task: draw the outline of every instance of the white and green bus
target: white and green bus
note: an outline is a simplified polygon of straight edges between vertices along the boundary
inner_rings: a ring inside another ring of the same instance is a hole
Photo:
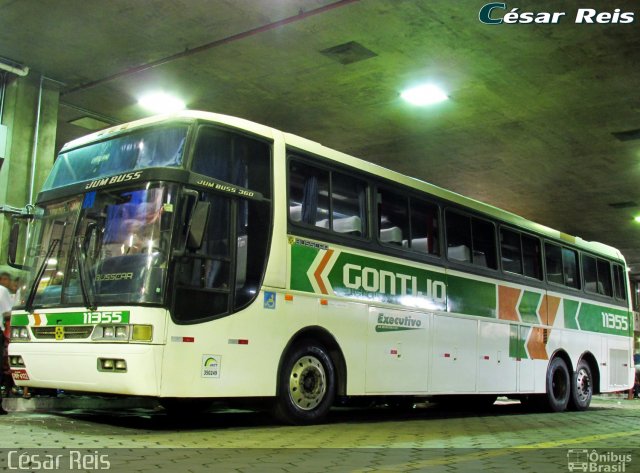
[[[32,211],[15,219],[8,259],[28,272],[21,302],[11,315],[10,369],[17,385],[73,391],[156,397],[165,402],[188,399],[271,400],[278,417],[292,423],[318,422],[340,401],[383,398],[408,402],[429,399],[493,402],[499,394],[532,402],[556,411],[588,408],[593,394],[628,389],[632,384],[632,322],[627,272],[623,256],[613,248],[560,233],[507,212],[330,149],[308,140],[238,118],[192,111],[124,124],[71,142],[62,149]]]

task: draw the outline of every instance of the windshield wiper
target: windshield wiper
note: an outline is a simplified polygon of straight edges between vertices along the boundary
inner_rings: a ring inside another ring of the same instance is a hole
[[[95,300],[93,296],[93,290],[89,291],[86,280],[87,271],[86,268],[86,257],[84,241],[84,237],[78,237],[76,241],[77,259],[76,257],[79,275],[79,282],[84,304],[88,310],[92,311],[96,310]]]
[[[30,313],[33,313],[33,303],[37,292],[37,288],[42,278],[47,265],[53,253],[61,240],[59,239],[53,239],[50,243],[47,252],[43,261],[39,268],[30,290],[29,294],[25,303],[25,310]]]

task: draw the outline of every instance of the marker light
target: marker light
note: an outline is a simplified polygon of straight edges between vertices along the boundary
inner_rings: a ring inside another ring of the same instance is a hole
[[[185,103],[181,100],[173,96],[162,92],[158,92],[154,93],[151,93],[140,98],[138,102],[139,105],[148,110],[155,113],[168,113],[177,111],[185,108]]]
[[[443,90],[432,84],[424,84],[404,91],[401,93],[401,97],[412,105],[421,106],[434,104],[448,99],[449,98]]]

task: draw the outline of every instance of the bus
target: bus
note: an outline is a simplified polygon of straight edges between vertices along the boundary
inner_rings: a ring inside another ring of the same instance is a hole
[[[33,208],[12,222],[8,261],[26,271],[21,300],[11,314],[9,366],[16,385],[81,392],[153,397],[168,405],[182,400],[269,401],[278,418],[295,425],[322,421],[332,406],[352,400],[386,399],[410,404],[424,400],[489,404],[502,395],[557,411],[587,409],[594,394],[630,389],[633,381],[631,311],[626,262],[619,250],[556,231],[505,211],[328,148],[309,140],[238,118],[204,112],[186,111],[120,125],[70,142],[62,148]]]

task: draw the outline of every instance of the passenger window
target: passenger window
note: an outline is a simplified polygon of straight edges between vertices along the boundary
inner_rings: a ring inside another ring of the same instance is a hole
[[[582,254],[582,259],[584,283],[584,287],[587,292],[603,295],[610,297],[614,294],[613,293],[610,262],[602,259]]]
[[[500,229],[501,245],[501,261],[503,270],[509,272],[519,274],[523,274],[521,248],[520,233],[504,229]]]
[[[289,176],[289,217],[290,221],[327,229],[337,233],[358,236],[366,236],[367,222],[367,186],[366,182],[336,171],[329,171],[299,162],[291,161]]]
[[[491,222],[459,214],[456,212],[447,210],[447,257],[451,260],[465,262],[470,262],[476,265],[493,269],[497,269],[496,245],[494,226]]]
[[[407,197],[400,196],[394,193],[386,191],[380,191],[378,195],[378,217],[379,239],[381,243],[395,246],[408,248],[410,243],[408,208],[408,201]]]
[[[590,256],[582,255],[583,273],[585,288],[586,291],[591,293],[598,294],[598,285],[597,268],[596,259]]]
[[[446,216],[447,257],[451,261],[471,263],[471,250],[472,246],[471,227],[471,218],[448,210],[447,209]]]
[[[408,244],[409,248],[414,251],[434,255],[440,255],[439,228],[439,213],[438,206],[434,204],[411,198],[410,201],[411,226],[411,238]]]
[[[330,227],[334,232],[359,236],[364,236],[366,225],[366,184],[359,180],[341,173],[335,172],[331,172],[331,183],[332,219],[330,223]]]
[[[472,217],[473,254],[473,263],[477,265],[487,267],[493,269],[497,269],[496,247],[496,242],[494,225],[490,222]]]
[[[547,281],[554,283],[564,285],[564,281],[562,261],[562,252],[560,247],[556,245],[545,243],[545,255],[546,265]]]
[[[601,259],[597,259],[598,279],[598,293],[612,298],[613,293],[612,286],[611,271],[610,264],[608,261]]]
[[[618,264],[613,264],[613,269],[615,285],[615,297],[620,300],[626,300],[626,274],[622,266]]]
[[[524,274],[525,276],[541,280],[543,279],[542,272],[542,260],[540,240],[538,238],[522,234],[522,240],[523,258]]]
[[[581,287],[579,273],[577,252],[568,248],[549,243],[545,243],[547,281],[578,289]]]
[[[329,216],[329,172],[301,163],[292,162],[289,175],[289,215],[291,221],[324,228],[328,228]]]
[[[563,247],[562,252],[563,265],[565,284],[569,287],[580,289],[580,280],[577,261],[578,261],[577,252]]]
[[[379,233],[379,239],[381,243],[397,246],[419,253],[434,255],[440,255],[439,242],[439,215],[438,206],[412,197],[411,198],[381,189],[378,195]]]

